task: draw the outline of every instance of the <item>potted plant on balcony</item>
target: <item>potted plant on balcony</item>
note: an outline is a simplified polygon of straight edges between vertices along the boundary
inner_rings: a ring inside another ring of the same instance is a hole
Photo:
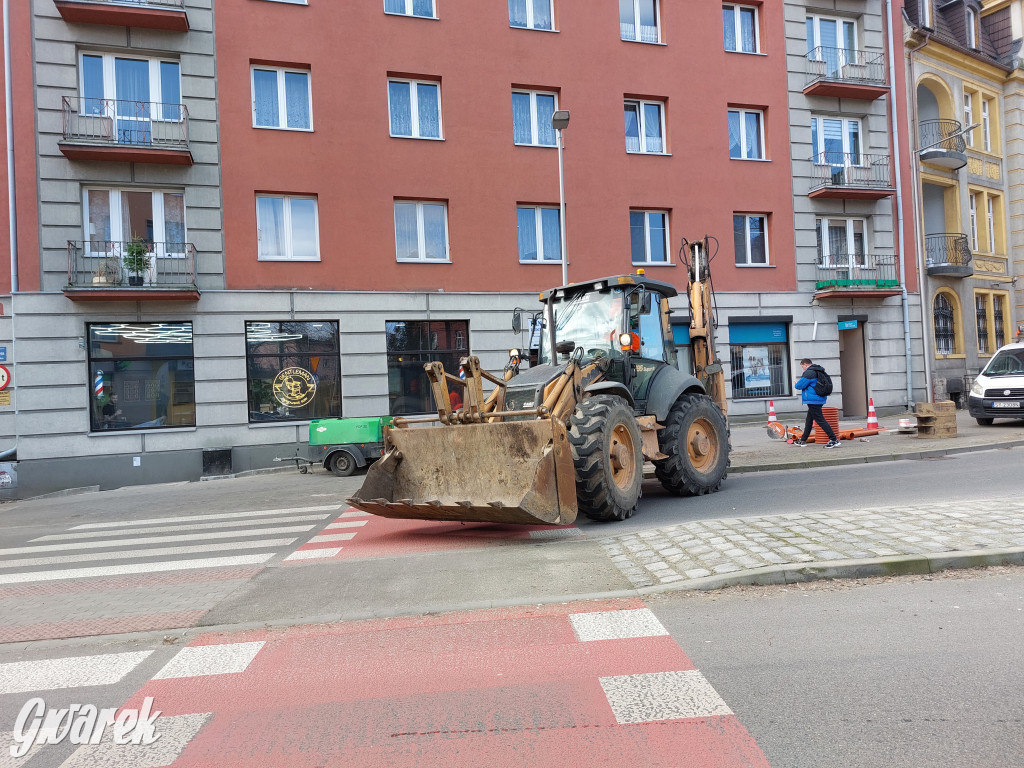
[[[123,260],[125,269],[130,273],[128,279],[129,284],[133,286],[141,286],[144,282],[143,273],[149,269],[151,262],[151,257],[147,243],[140,236],[135,236],[127,243]]]
[[[100,261],[93,274],[92,281],[93,285],[107,285],[112,284],[116,285],[122,283],[122,267],[120,259],[110,256],[104,258]]]

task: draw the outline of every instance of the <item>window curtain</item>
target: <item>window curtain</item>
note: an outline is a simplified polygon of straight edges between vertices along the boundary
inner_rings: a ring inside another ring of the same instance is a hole
[[[88,190],[87,195],[88,217],[88,230],[86,234],[86,240],[90,241],[86,248],[87,252],[95,254],[109,251],[111,237],[110,190]]]
[[[639,123],[639,105],[626,103],[624,111],[625,121],[626,147],[627,151],[636,152],[640,152]]]
[[[279,111],[277,77],[277,71],[253,70],[253,84],[255,108],[255,121],[257,126],[270,127],[277,127],[279,123]]]
[[[561,233],[559,223],[560,210],[556,209],[544,208],[541,212],[543,239],[543,252],[544,260],[551,261],[561,261]]]
[[[850,252],[847,241],[847,229],[845,221],[829,221],[828,226],[829,261],[832,266],[837,265],[839,257],[847,257]]]
[[[644,104],[644,116],[645,152],[663,152],[663,144],[661,134],[661,109],[659,105],[651,104]]]
[[[533,29],[539,29],[548,30],[552,29],[552,24],[550,0],[532,0],[534,18]]]
[[[755,11],[751,8],[739,8],[742,42],[741,51],[751,53],[756,52]]]
[[[742,158],[741,129],[740,116],[740,112],[730,111],[728,114],[728,134],[730,150],[730,158]]]
[[[309,129],[311,125],[309,102],[309,77],[307,73],[288,72],[284,74],[285,86],[285,100],[287,127],[299,129]]]
[[[533,144],[533,139],[531,125],[531,95],[524,93],[512,93],[514,142],[518,144]]]
[[[541,145],[552,146],[556,145],[556,134],[554,129],[551,124],[555,106],[555,96],[548,94],[536,94],[537,132],[538,136],[537,143]]]
[[[509,0],[509,20],[511,26],[526,28],[528,23],[526,0]]]
[[[411,109],[411,91],[409,83],[399,82],[389,82],[389,95],[391,119],[391,134],[398,136],[412,136]]]
[[[534,208],[517,207],[517,221],[519,256],[519,261],[536,261],[538,257],[537,246],[536,216]]]
[[[150,115],[149,61],[116,58],[115,63],[115,81],[116,113],[118,117],[118,143],[135,144],[147,144],[151,142]]]
[[[90,115],[103,115],[108,113],[104,101],[103,61],[101,56],[83,55],[82,62],[83,96],[85,100],[84,107],[84,113]]]
[[[284,198],[276,198],[260,197],[258,201],[259,251],[259,258],[285,258],[284,230]]]
[[[443,260],[447,258],[446,243],[446,219],[444,206],[435,204],[423,204],[424,237],[426,252],[423,256],[427,259]]]
[[[732,6],[723,6],[724,49],[728,51],[737,51],[736,29],[735,18],[737,9]]]
[[[439,89],[436,84],[416,84],[417,92],[417,107],[419,130],[419,135],[423,137],[440,138],[440,120],[439,99],[438,95]]]
[[[315,260],[317,256],[316,200],[301,198],[290,200],[291,226],[291,244],[292,258],[299,260]]]
[[[405,0],[385,0],[385,12],[394,13],[404,14],[406,10]]]
[[[621,38],[627,40],[634,40],[638,39],[635,26],[635,16],[633,0],[619,0],[620,12],[620,30]]]
[[[434,17],[433,6],[433,0],[413,0],[413,14],[417,16]]]
[[[184,256],[185,247],[184,200],[183,194],[163,193],[164,219],[164,250],[167,255]]]
[[[760,114],[749,112],[744,114],[746,139],[745,156],[748,159],[761,159],[761,145]]]
[[[398,259],[418,259],[419,254],[416,205],[412,203],[401,203],[395,202],[395,211],[396,251]]]
[[[640,14],[640,24],[641,32],[640,39],[644,42],[658,42],[659,38],[658,34],[655,4],[657,0],[640,0],[639,4]]]

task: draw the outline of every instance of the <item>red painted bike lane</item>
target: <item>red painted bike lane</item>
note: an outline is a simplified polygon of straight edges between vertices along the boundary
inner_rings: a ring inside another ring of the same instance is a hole
[[[296,627],[283,630],[203,635],[179,653],[182,661],[165,679],[152,679],[124,706],[139,707],[148,695],[163,714],[156,728],[189,725],[179,737],[181,751],[168,756],[174,738],[164,743],[165,764],[190,768],[357,766],[361,768],[560,768],[601,765],[658,767],[725,768],[769,765],[751,736],[641,600],[617,600]],[[187,663],[187,654],[228,657],[244,648],[243,668]]]

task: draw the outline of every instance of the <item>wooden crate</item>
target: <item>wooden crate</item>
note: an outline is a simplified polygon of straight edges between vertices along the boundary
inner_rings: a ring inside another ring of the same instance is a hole
[[[927,416],[952,415],[955,417],[956,405],[954,401],[947,400],[932,403],[920,402],[916,403],[915,412],[916,416]]]
[[[917,438],[951,438],[957,435],[955,407],[951,413],[941,413],[928,415],[916,412],[917,425]],[[923,405],[933,405],[931,404],[918,404],[918,410]]]

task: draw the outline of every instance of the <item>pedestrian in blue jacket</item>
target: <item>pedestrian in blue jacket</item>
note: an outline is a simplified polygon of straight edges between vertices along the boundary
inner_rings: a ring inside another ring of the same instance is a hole
[[[793,444],[799,447],[805,447],[812,428],[815,423],[825,432],[829,439],[825,446],[827,448],[837,448],[840,444],[835,432],[825,419],[822,410],[823,405],[827,402],[827,396],[819,395],[815,389],[818,378],[818,372],[824,372],[823,368],[808,358],[803,358],[800,362],[803,372],[801,377],[795,383],[796,388],[802,391],[802,401],[807,407],[807,414],[803,433]]]

